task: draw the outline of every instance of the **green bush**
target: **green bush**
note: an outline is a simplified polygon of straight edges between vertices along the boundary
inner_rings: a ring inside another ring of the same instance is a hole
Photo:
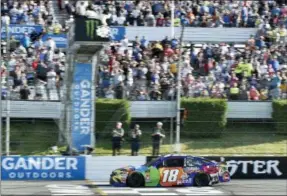
[[[276,132],[279,134],[287,134],[287,100],[275,100],[272,105],[273,109],[272,117],[275,124]]]
[[[96,117],[95,121],[96,127],[96,135],[99,136],[99,135],[103,136],[108,135],[106,136],[111,136],[110,134],[115,125],[118,121],[122,122],[125,130],[129,127],[130,121],[131,120],[130,113],[130,109],[129,102],[125,100],[111,99],[97,99],[96,102]]]
[[[181,107],[186,109],[188,112],[187,118],[184,123],[183,128],[183,135],[194,137],[201,137],[205,138],[212,137],[220,137],[225,128],[227,120],[226,121],[227,104],[226,100],[221,99],[199,98],[182,98],[181,103]]]

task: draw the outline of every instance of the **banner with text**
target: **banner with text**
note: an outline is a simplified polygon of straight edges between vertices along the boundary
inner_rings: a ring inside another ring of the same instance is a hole
[[[9,25],[8,29],[10,34],[10,37],[16,37],[14,38],[18,40],[22,38],[26,32],[29,34],[30,34],[35,31],[35,32],[39,33],[42,32],[43,28],[41,25]],[[1,29],[1,39],[6,39],[6,32],[7,28],[4,26],[2,26]]]
[[[92,140],[91,135],[93,133],[92,126],[93,121],[92,116],[94,100],[92,100],[92,75],[93,73],[92,64],[75,63],[73,83],[72,98],[72,135],[72,146],[78,150],[83,151],[85,145],[90,145]]]
[[[67,46],[67,34],[46,34],[42,36],[42,40],[45,41],[50,37],[51,38],[55,41],[57,48],[66,48]]]
[[[228,156],[224,157],[216,156],[207,156],[205,158],[219,162],[226,162],[232,179],[287,179],[287,157],[265,156],[258,157],[254,156]],[[152,159],[157,157],[148,156],[146,161],[148,162],[152,160]]]
[[[2,157],[1,168],[2,166],[2,180],[65,180],[63,181],[70,180],[85,180],[86,164],[86,157],[71,157],[49,156],[27,156],[23,157],[15,156]]]

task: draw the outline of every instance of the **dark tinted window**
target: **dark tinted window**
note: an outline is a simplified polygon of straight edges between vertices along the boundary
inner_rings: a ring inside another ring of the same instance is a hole
[[[176,158],[169,158],[165,160],[164,165],[166,167],[184,167],[184,158],[178,158],[174,157]]]

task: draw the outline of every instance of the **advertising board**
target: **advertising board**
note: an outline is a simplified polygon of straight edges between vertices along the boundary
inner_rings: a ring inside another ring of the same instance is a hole
[[[73,157],[51,156],[7,156],[2,158],[2,163],[1,161],[2,171],[2,180],[66,180],[85,180],[86,162],[85,157]]]
[[[101,21],[97,19],[93,19],[82,17],[76,17],[75,20],[75,32],[74,37],[75,35],[74,41],[79,42],[109,42],[110,40],[110,28],[107,26],[103,26]]]
[[[92,97],[92,91],[93,93],[92,84],[92,75],[93,73],[92,64],[75,63],[74,76],[72,94],[72,147],[80,151],[84,151],[84,145],[90,145],[92,141],[91,134],[93,133],[92,126],[93,121],[92,118],[93,107],[94,101]]]

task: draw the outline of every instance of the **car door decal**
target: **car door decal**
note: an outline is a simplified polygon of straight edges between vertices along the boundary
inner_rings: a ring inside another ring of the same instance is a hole
[[[166,168],[160,168],[160,182],[161,186],[174,186],[178,185],[178,182],[180,182],[182,178],[183,176],[184,178],[185,174],[183,170],[183,168],[179,167],[168,167],[170,168],[164,167]]]

